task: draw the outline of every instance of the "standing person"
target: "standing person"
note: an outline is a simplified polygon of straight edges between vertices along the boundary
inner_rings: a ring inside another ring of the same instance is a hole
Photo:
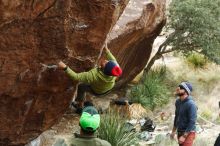
[[[65,64],[61,61],[58,63],[58,67],[64,70],[71,79],[76,80],[82,82],[78,87],[76,100],[78,107],[78,114],[82,110],[85,99],[85,92],[89,92],[97,96],[102,95],[107,93],[114,87],[117,76],[118,77],[122,74],[122,70],[118,64],[115,57],[112,54],[107,47],[107,45],[105,45],[104,49],[106,54],[107,60],[106,59],[102,59],[99,64],[100,65],[98,68],[94,68],[87,72],[85,72],[77,73],[72,70]]]
[[[100,124],[100,115],[99,115],[97,110],[92,106],[88,106],[83,109],[82,114],[79,121],[80,128],[80,134],[75,134],[75,136],[76,137],[67,139],[66,141],[62,139],[61,141],[60,139],[52,146],[111,146],[111,144],[110,143],[95,136],[95,133]]]
[[[171,135],[170,135],[173,140],[177,130],[177,134],[179,146],[192,146],[195,138],[195,133],[196,127],[195,125],[197,117],[197,109],[196,105],[191,96],[192,89],[192,85],[188,82],[182,82],[177,88],[175,93],[179,98],[177,99],[175,104],[176,108],[175,113],[174,124]]]

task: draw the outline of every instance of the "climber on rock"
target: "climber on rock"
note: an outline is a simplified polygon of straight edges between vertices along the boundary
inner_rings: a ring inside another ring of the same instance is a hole
[[[122,72],[122,70],[118,64],[115,57],[112,54],[109,50],[106,44],[104,48],[106,54],[107,60],[105,59],[100,59],[99,63],[99,67],[96,67],[87,72],[76,73],[76,72],[72,70],[65,64],[61,61],[57,64],[59,68],[64,70],[71,79],[74,80],[81,82],[83,82],[78,85],[77,96],[74,103],[72,103],[72,105],[76,105],[77,103],[77,113],[81,113],[84,104],[85,98],[85,93],[87,92],[91,93],[96,96],[107,94],[114,87],[115,83],[117,77],[121,76]]]

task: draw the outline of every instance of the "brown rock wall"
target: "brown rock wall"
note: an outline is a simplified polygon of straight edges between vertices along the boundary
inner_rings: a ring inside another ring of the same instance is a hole
[[[92,67],[97,57],[108,32],[126,6],[127,0],[120,0],[121,3],[103,0],[49,0],[45,1],[37,0],[32,0],[28,1],[24,0],[0,0],[0,145],[21,145],[26,143],[31,140],[50,127],[61,117],[68,107],[72,99],[76,84],[67,78],[63,72],[55,69],[47,69],[41,64],[56,64],[59,60],[63,60],[78,72]]]
[[[22,145],[37,137],[41,133],[49,128],[60,119],[68,107],[73,97],[75,91],[76,83],[72,81],[62,72],[55,68],[49,69],[44,66],[46,64],[55,64],[61,59],[77,72],[88,70],[93,66],[96,61],[105,40],[107,38],[109,42],[109,47],[117,58],[124,71],[123,75],[120,79],[117,85],[121,86],[128,82],[142,70],[148,61],[151,52],[153,41],[160,32],[164,24],[165,20],[164,12],[165,8],[165,0],[157,0],[150,2],[147,0],[143,0],[144,4],[138,0],[130,0],[130,2],[136,2],[140,6],[146,5],[140,15],[130,21],[125,17],[127,13],[133,13],[129,10],[123,11],[129,0],[49,0],[45,1],[39,0],[0,0],[0,145]],[[117,21],[120,15],[122,20]],[[114,25],[120,27],[113,28]],[[122,19],[125,18],[127,22]]]

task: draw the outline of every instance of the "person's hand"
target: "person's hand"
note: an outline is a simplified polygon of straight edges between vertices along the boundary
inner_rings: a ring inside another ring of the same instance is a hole
[[[175,134],[177,133],[173,132],[170,134],[170,138],[173,139],[175,138]]]
[[[186,138],[184,136],[180,136],[182,137],[179,137],[178,142],[179,144],[183,144],[184,143]]]
[[[66,64],[61,61],[58,63],[58,67],[61,69],[64,69],[68,66]]]

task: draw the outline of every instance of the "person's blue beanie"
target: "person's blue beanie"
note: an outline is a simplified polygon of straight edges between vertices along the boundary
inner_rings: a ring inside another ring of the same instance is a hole
[[[111,76],[120,76],[122,73],[122,71],[118,64],[115,62],[110,60],[110,61],[107,62],[104,68],[104,74]]]
[[[191,84],[188,82],[182,82],[179,86],[183,87],[188,94],[189,95],[190,95],[193,89]]]

